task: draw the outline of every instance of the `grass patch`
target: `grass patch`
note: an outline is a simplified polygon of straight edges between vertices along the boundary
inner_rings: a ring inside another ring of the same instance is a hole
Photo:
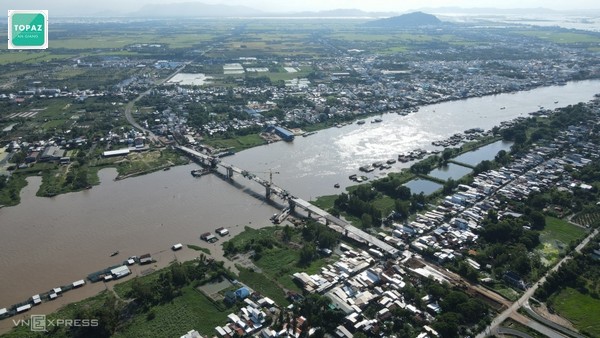
[[[552,298],[553,307],[559,314],[572,322],[576,328],[580,330],[583,333],[592,337],[600,337],[600,323],[594,313],[599,314],[600,312],[600,300],[592,298],[591,296],[583,294],[576,290],[571,288],[566,288]]]
[[[183,159],[177,152],[166,149],[156,151],[152,151],[141,153],[131,153],[121,162],[117,166],[117,170],[119,174],[119,178],[143,174],[155,171],[169,166],[185,164],[188,162],[187,159]]]
[[[190,249],[203,252],[206,254],[210,255],[211,253],[209,249],[207,248],[202,247],[195,245],[189,244],[186,246]]]
[[[47,315],[47,320],[66,319],[75,319],[77,313],[79,309],[84,307],[95,308],[101,307],[108,297],[107,291],[102,291],[100,294],[86,299],[80,302],[72,303],[65,306],[53,313]],[[49,332],[51,333],[37,334],[31,331],[30,326],[21,325],[16,327],[8,333],[2,335],[2,337],[14,338],[33,337],[68,337],[73,336],[62,330],[66,328],[64,327]],[[13,317],[15,321],[19,317]],[[5,319],[9,321],[11,319]]]
[[[548,216],[546,219],[546,225],[544,229],[540,234],[540,244],[537,249],[541,256],[542,260],[546,265],[550,265],[556,262],[560,258],[560,254],[566,252],[571,242],[582,238],[585,234],[584,230],[565,221],[560,219]]]
[[[374,200],[372,204],[375,208],[380,210],[382,211],[382,215],[387,215],[392,211],[395,209],[395,199],[386,195],[383,195],[383,196]]]
[[[250,135],[238,136],[231,138],[215,138],[205,139],[204,142],[209,145],[216,148],[232,148],[236,151],[239,151],[257,146],[265,144],[265,141],[257,134],[248,134]]]
[[[254,290],[270,298],[279,305],[284,306],[290,303],[286,298],[283,290],[272,281],[263,274],[255,272],[249,269],[241,267],[238,267],[239,271],[239,278],[242,282],[250,287]]]
[[[300,258],[300,248],[304,243],[300,231],[292,228],[292,234],[289,243],[284,243],[280,238],[283,232],[283,228],[279,226],[274,226],[260,229],[253,229],[246,226],[246,230],[229,241],[237,248],[239,252],[247,252],[253,249],[256,250],[256,244],[263,243],[261,251],[255,251],[253,262],[261,271],[260,273],[252,271],[247,268],[240,267],[240,279],[244,282],[248,281],[249,286],[259,285],[255,290],[260,292],[264,290],[266,295],[272,298],[279,304],[279,300],[283,301],[282,305],[287,303],[284,291],[289,290],[297,292],[302,292],[293,280],[292,273],[304,271],[310,274],[318,272],[321,268],[329,263],[329,259],[318,257],[308,266],[302,267],[298,265]],[[270,295],[279,296],[278,300]],[[259,284],[268,281],[265,285]],[[272,243],[268,247],[266,243]]]
[[[276,226],[262,228],[260,229],[255,229],[247,226],[243,229],[245,230],[228,241],[231,242],[238,248],[245,248],[246,244],[251,242],[258,241],[261,239],[271,239],[275,237],[275,232],[281,229],[281,227],[276,225]]]
[[[513,289],[508,287],[506,287],[506,285],[502,283],[496,283],[490,288],[493,290],[504,297],[514,302],[515,301],[520,297],[520,293]]]
[[[533,31],[527,31],[519,32],[520,34],[538,38],[546,41],[550,41],[554,43],[564,44],[587,43],[594,44],[600,43],[600,38],[592,33],[578,32],[553,32],[538,30]]]
[[[211,336],[214,332],[214,327],[221,325],[227,322],[227,315],[230,311],[221,311],[205,296],[191,286],[182,287],[182,295],[173,299],[173,301],[168,303],[162,304],[152,307],[151,311],[155,313],[154,319],[148,320],[146,315],[136,315],[128,324],[125,329],[113,336],[115,337],[165,337],[183,334],[191,329],[195,329],[204,335]]]
[[[324,210],[327,210],[333,208],[335,200],[338,198],[338,195],[328,195],[324,196],[321,196],[316,199],[317,200],[310,202],[314,205]]]
[[[20,201],[20,191],[27,185],[27,181],[25,180],[25,176],[21,175],[12,175],[8,178],[0,177],[0,180],[6,180],[6,182],[2,189],[0,189],[0,205],[9,206],[17,205]]]
[[[532,337],[537,338],[545,338],[546,336],[541,334],[538,332],[509,318],[502,323],[502,326],[505,327],[511,328],[525,333]]]
[[[551,217],[546,217],[546,225],[544,229],[540,235],[542,242],[554,240],[559,241],[567,245],[574,241],[581,239],[585,234],[585,230],[581,228],[571,224],[566,221],[557,218]]]

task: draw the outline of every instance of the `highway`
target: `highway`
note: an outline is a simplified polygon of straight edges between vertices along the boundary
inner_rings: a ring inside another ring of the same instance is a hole
[[[503,322],[519,309],[522,305],[526,304],[537,289],[541,285],[545,282],[547,277],[552,273],[556,271],[567,261],[573,257],[569,254],[561,260],[531,287],[515,302],[507,309],[498,315],[485,330],[476,336],[476,338],[484,338],[496,332],[499,325]],[[583,247],[593,238],[599,233],[599,229],[596,229],[585,238],[575,249],[576,252],[580,252]],[[561,334],[555,332],[555,337],[565,337]],[[531,327],[535,329],[532,325]],[[562,328],[567,330],[566,328]]]
[[[159,143],[159,140],[157,136],[149,130],[143,127],[133,118],[132,113],[133,108],[138,101],[145,96],[150,92],[170,79],[177,74],[182,71],[189,62],[180,67],[167,77],[156,82],[154,84],[151,88],[138,95],[136,98],[128,103],[125,108],[125,117],[129,124],[130,124],[135,128],[145,133],[152,142]]]
[[[515,329],[504,327],[499,327],[497,331],[498,334],[504,334],[518,337],[525,338],[533,338],[533,337],[521,331]]]
[[[206,163],[213,163],[217,160],[216,165],[221,167],[227,170],[227,176],[232,178],[234,173],[240,174],[247,179],[254,181],[265,187],[269,194],[276,194],[291,205],[303,209],[313,214],[325,218],[330,228],[342,234],[359,241],[377,247],[384,254],[394,257],[400,254],[400,250],[372,235],[364,231],[341,219],[336,217],[304,200],[293,196],[287,191],[269,181],[263,179],[250,172],[221,161],[213,156],[202,153],[188,147],[182,146],[176,146],[176,148],[188,154],[201,159]]]

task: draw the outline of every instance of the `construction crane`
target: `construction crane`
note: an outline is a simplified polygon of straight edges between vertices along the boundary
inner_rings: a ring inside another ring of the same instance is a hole
[[[255,173],[261,173],[266,174],[268,173],[269,175],[269,185],[272,185],[272,182],[273,174],[280,174],[280,172],[276,171],[274,171],[271,169],[270,168],[268,172],[254,172]]]

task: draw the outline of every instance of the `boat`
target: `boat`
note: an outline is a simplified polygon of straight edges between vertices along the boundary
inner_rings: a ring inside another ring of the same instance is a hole
[[[559,103],[559,101],[554,101],[554,105],[555,104]]]
[[[171,169],[170,167],[166,167],[163,169],[163,171],[167,171]]]
[[[500,108],[500,110],[503,110],[507,108],[503,106],[503,107]]]
[[[119,251],[114,251],[116,252],[111,253],[110,257],[113,257],[119,254]]]
[[[336,183],[335,185],[334,183],[334,188],[340,188],[340,184]]]
[[[315,131],[311,131],[313,132],[306,132],[301,135],[304,137],[305,137],[316,134],[317,132]]]
[[[196,170],[191,170],[191,175],[195,177],[200,177],[202,176],[210,173],[210,169],[194,169]]]
[[[381,118],[377,118],[373,120],[372,119],[371,123],[378,123],[382,122],[382,119]]]
[[[236,154],[232,151],[224,151],[219,153],[218,153],[214,155],[214,157],[218,157],[219,158],[235,155]]]
[[[363,120],[358,120],[357,123],[359,125],[365,124],[365,121]]]

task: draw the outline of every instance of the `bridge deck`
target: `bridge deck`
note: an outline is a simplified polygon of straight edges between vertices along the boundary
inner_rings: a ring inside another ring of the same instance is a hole
[[[375,246],[392,256],[397,256],[400,251],[396,248],[374,236],[368,233],[337,217],[336,217],[304,200],[299,198],[292,197],[291,200],[297,205],[310,212],[325,218],[329,224],[334,224],[342,228],[345,233],[347,231],[349,236],[358,239]]]
[[[279,196],[284,199],[289,200],[301,208],[326,219],[328,223],[339,227],[340,229],[332,227],[334,230],[339,231],[351,237],[375,246],[382,250],[388,255],[395,256],[399,255],[399,250],[374,236],[369,234],[345,221],[332,215],[318,207],[302,199],[291,196],[287,191],[275,185],[270,182],[251,173],[219,160],[216,165],[232,171],[258,183],[263,186],[270,188],[271,192]],[[212,161],[216,158],[212,156],[201,153],[193,149],[182,146],[175,147],[191,155],[205,160]]]

